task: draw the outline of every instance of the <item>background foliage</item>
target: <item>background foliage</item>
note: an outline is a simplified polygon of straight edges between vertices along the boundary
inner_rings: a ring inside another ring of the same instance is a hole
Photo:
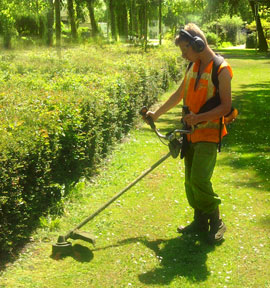
[[[210,0],[33,0],[27,1],[9,0],[2,0],[0,4],[0,33],[3,39],[3,45],[7,48],[18,45],[43,44],[60,46],[64,43],[88,41],[92,38],[103,37],[110,41],[127,41],[143,44],[146,48],[150,37],[158,39],[160,45],[163,38],[173,38],[177,31],[188,22],[194,22],[204,27],[210,43],[218,46],[223,42],[229,42],[233,45],[243,43],[243,38],[246,32],[250,33],[257,30],[258,46],[259,50],[264,51],[268,49],[266,40],[269,36],[270,1],[264,0],[253,1],[249,0],[220,0],[216,1]],[[254,21],[257,25],[246,26]],[[242,38],[238,36],[242,33]]]

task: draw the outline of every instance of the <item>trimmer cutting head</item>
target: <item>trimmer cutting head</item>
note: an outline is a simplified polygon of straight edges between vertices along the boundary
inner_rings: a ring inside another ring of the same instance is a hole
[[[67,235],[65,236],[59,236],[57,242],[57,243],[52,245],[52,255],[58,255],[56,254],[64,255],[68,255],[72,254],[72,243],[67,241],[68,238],[70,238],[74,240],[82,240],[92,244],[95,246],[95,237],[89,233],[77,230],[74,230]]]
[[[64,255],[68,255],[72,253],[72,243],[66,241],[65,236],[59,236],[57,242],[57,243],[52,245],[52,255],[56,255],[59,254]]]

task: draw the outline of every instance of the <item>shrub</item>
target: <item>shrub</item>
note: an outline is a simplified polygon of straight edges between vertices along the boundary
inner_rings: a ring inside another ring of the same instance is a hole
[[[46,214],[49,208],[61,202],[71,188],[82,176],[91,176],[96,170],[98,163],[107,155],[114,143],[123,137],[132,126],[141,106],[154,104],[161,92],[168,88],[170,82],[178,80],[180,67],[176,62],[178,50],[168,47],[150,50],[147,54],[142,54],[141,50],[130,47],[118,46],[99,46],[91,45],[80,49],[76,48],[64,50],[60,61],[53,50],[26,51],[3,55],[0,59],[0,159],[0,252],[1,256],[13,253],[16,248],[28,238],[32,230],[39,224],[38,219]]]
[[[15,21],[15,27],[20,36],[37,36],[39,31],[39,26],[38,19],[37,19],[31,15],[17,15]]]
[[[230,42],[222,42],[220,46],[218,47],[223,48],[228,48],[233,46],[234,45]]]
[[[206,34],[206,38],[209,45],[212,45],[216,47],[219,45],[220,39],[216,33],[211,32],[207,32]]]
[[[242,26],[243,22],[241,18],[237,16],[229,17],[231,16],[227,15],[221,18],[219,22],[222,30],[222,33],[224,33],[224,39],[221,39],[226,42],[230,42],[234,45],[238,44],[238,35]]]

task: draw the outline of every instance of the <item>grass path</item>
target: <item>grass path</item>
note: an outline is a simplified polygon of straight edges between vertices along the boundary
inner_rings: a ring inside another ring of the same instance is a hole
[[[230,135],[224,142],[223,151],[219,154],[213,181],[214,188],[223,200],[221,208],[224,220],[228,228],[225,241],[217,247],[210,246],[199,239],[180,236],[175,232],[177,225],[191,221],[191,211],[185,198],[183,164],[181,160],[170,158],[81,230],[91,231],[98,238],[96,247],[78,240],[73,242],[73,255],[57,260],[51,258],[51,244],[57,240],[58,235],[64,233],[76,225],[129,183],[160,158],[167,153],[167,149],[155,136],[146,125],[138,124],[123,143],[117,146],[114,152],[103,165],[98,176],[85,184],[80,184],[65,208],[65,215],[60,220],[58,229],[53,229],[54,222],[33,234],[33,242],[27,245],[17,261],[8,265],[0,274],[0,288],[9,288],[22,287],[26,288],[83,287],[103,288],[134,287],[208,287],[259,287],[270,287],[270,165],[269,130],[270,96],[270,60],[250,52],[224,50],[234,71],[233,90],[234,102],[241,114],[238,120],[230,129]],[[163,132],[175,127],[180,111],[179,106],[160,119],[157,125]],[[162,100],[166,99],[168,94],[163,96]]]

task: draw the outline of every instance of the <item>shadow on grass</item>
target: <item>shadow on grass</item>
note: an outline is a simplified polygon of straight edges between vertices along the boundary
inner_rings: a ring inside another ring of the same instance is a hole
[[[264,216],[264,217],[260,219],[260,224],[266,228],[270,230],[270,215],[268,215]]]
[[[183,277],[192,282],[203,282],[210,276],[210,272],[207,267],[206,263],[207,259],[207,254],[215,249],[215,245],[210,245],[205,242],[205,239],[198,236],[194,237],[186,235],[181,235],[183,236],[170,239],[165,239],[149,240],[145,237],[138,237],[126,239],[117,243],[117,244],[93,250],[94,251],[102,250],[121,246],[139,242],[147,247],[155,253],[155,257],[159,259],[160,263],[157,268],[142,274],[138,275],[139,280],[146,285],[151,285],[155,284],[164,285],[168,285],[177,277]]]
[[[25,237],[25,239],[24,239],[18,243],[14,244],[14,246],[12,250],[12,253],[6,253],[2,251],[0,253],[0,272],[4,271],[8,265],[14,263],[20,256],[24,252],[27,245],[31,243],[31,239],[32,231],[34,231],[38,226],[38,221],[34,221],[33,220],[31,229],[26,230],[24,235]]]
[[[248,185],[252,187],[256,187],[259,191],[261,187],[269,191],[270,187],[270,137],[270,126],[269,122],[270,108],[270,83],[265,81],[251,85],[242,85],[242,89],[234,93],[236,97],[235,106],[239,109],[240,113],[238,118],[231,128],[229,126],[229,136],[224,138],[225,147],[228,146],[229,150],[236,153],[238,157],[228,157],[222,161],[221,165],[229,165],[238,170],[245,169],[249,169],[256,172],[256,182],[254,179],[247,179],[242,183],[236,182],[235,185],[239,186],[244,185]]]
[[[62,260],[68,257],[72,257],[73,258],[77,261],[82,263],[86,262],[90,262],[94,257],[94,255],[92,251],[89,248],[79,244],[76,244],[71,247],[71,251],[69,251],[69,253],[62,254],[60,250],[58,253],[56,253],[51,255],[50,257],[54,260]]]
[[[160,261],[160,267],[139,275],[139,280],[143,283],[147,285],[157,284],[162,285],[168,285],[177,277],[183,277],[192,282],[203,282],[210,276],[210,272],[207,267],[206,262],[208,253],[214,250],[214,246],[208,245],[198,239],[193,239],[186,236],[184,236],[166,240],[159,239],[154,241],[141,240],[141,242],[150,249],[155,252],[156,256]]]

